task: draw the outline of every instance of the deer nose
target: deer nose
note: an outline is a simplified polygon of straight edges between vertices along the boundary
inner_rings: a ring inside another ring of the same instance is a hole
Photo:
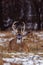
[[[17,37],[17,39],[20,39],[18,40],[22,39],[22,35],[20,34],[18,34]]]
[[[22,37],[21,33],[20,35],[19,33],[17,36],[17,42],[18,44],[21,43]]]

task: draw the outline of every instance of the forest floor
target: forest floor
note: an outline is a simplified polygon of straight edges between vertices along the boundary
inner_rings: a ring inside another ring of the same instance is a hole
[[[4,31],[2,31],[0,32],[0,65],[43,65],[43,31],[37,31],[38,32],[34,31],[30,33],[25,38],[23,38],[23,43],[20,44],[17,44],[15,42],[16,41],[16,36],[12,33],[13,31],[10,31],[10,32],[9,31],[6,31],[4,32]],[[10,45],[10,44],[12,44]],[[14,39],[14,40],[13,39]],[[13,40],[13,41],[12,41]],[[12,43],[11,43],[12,42]],[[15,44],[15,45],[14,45]],[[13,47],[13,48],[12,48]]]

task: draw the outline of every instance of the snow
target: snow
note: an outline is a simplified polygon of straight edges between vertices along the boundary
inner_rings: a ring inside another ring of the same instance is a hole
[[[8,39],[0,38],[0,42],[6,42],[7,40]]]
[[[5,61],[9,63],[14,63],[21,64],[22,62],[22,65],[43,65],[43,59],[43,58],[38,55],[33,55],[35,54],[29,53],[27,54],[23,53],[24,56],[23,57],[21,53],[16,53],[14,55],[16,54],[20,56],[19,57],[15,57],[13,56],[12,58],[3,58],[3,61]],[[41,57],[42,59],[40,59]],[[20,55],[21,54],[21,57]],[[26,55],[28,56],[25,56]],[[7,65],[7,64],[6,63],[6,65]]]
[[[4,63],[4,65],[12,65],[9,63]]]
[[[33,32],[33,35],[37,35],[38,38],[39,36],[40,40],[43,40],[43,32]],[[15,38],[12,38],[14,37],[8,39],[8,38],[0,38],[0,42],[2,43],[8,41],[10,41]],[[7,35],[4,33],[0,33],[0,36],[2,37]],[[17,43],[20,43],[22,41],[18,40],[17,39]],[[27,38],[26,37],[26,36],[22,38],[22,40]],[[15,34],[14,30],[13,32],[12,30],[12,34]],[[26,33],[27,32],[23,33],[26,34]],[[31,39],[32,41],[34,40],[32,39]],[[37,40],[34,41],[37,42]]]
[[[10,41],[15,38],[12,38],[14,37],[7,39],[9,38],[0,38],[0,42],[3,42],[1,43],[5,42]]]
[[[43,65],[43,57],[38,56],[41,54],[43,54],[43,52],[39,52],[37,53],[38,55],[33,54],[35,53],[31,53],[25,54],[27,53],[22,53],[16,52],[18,53],[9,53],[10,56],[11,55],[13,56],[10,58],[2,58],[3,61],[5,61],[7,62],[3,64],[6,65],[10,65],[10,63],[18,63],[16,64],[22,63],[22,65]],[[2,46],[4,45],[2,44],[1,43],[8,41],[10,41],[15,38],[12,38],[14,37],[7,39],[9,38],[1,38],[0,39],[0,44]],[[41,33],[33,33],[36,35],[41,39],[43,39],[43,33],[39,32]],[[0,36],[2,37],[3,36],[7,36],[4,34],[0,33]],[[18,55],[18,57],[15,57],[15,55]],[[4,54],[8,54],[8,53],[2,53]],[[37,42],[37,40],[34,41]],[[13,31],[12,33],[14,33]]]
[[[6,34],[2,33],[0,33],[1,38],[2,36],[6,36]]]
[[[37,35],[37,37],[41,40],[43,40],[43,32],[34,32],[33,35]]]

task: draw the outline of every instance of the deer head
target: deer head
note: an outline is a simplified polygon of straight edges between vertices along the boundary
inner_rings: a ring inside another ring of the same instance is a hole
[[[25,24],[26,23],[22,22],[15,21],[12,26],[12,28],[17,38],[17,43],[21,43],[22,41],[23,36],[25,36]]]

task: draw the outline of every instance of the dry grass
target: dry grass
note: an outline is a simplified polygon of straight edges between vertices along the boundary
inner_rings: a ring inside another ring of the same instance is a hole
[[[37,51],[37,50],[43,50],[43,44],[42,43],[43,43],[43,40],[41,40],[37,37],[37,35],[33,35],[33,33],[31,33],[27,35],[26,39],[24,39],[24,41],[21,44],[16,44],[16,39],[13,40],[9,42],[6,42],[5,45],[8,44],[7,47],[0,46],[0,52],[6,51],[6,52],[24,51],[24,52],[29,52],[29,51]],[[3,37],[2,38],[11,38],[11,37],[14,37],[15,38],[15,36],[12,33],[7,31],[7,32],[0,32],[0,33],[5,33],[7,35]],[[37,41],[35,41],[36,39]],[[1,37],[0,37],[1,38]]]
[[[0,52],[19,52],[17,51],[22,52],[27,52],[25,53],[30,52],[39,52],[39,51],[43,52],[43,40],[41,40],[36,36],[38,35],[33,35],[33,33],[29,33],[31,34],[28,34],[27,38],[23,40],[24,41],[20,44],[16,44],[16,39],[9,42],[4,43],[9,45],[6,46],[8,47],[0,46]],[[6,62],[2,61],[2,57],[7,58],[11,58],[12,55],[6,54],[0,54],[0,65],[4,65],[2,64]],[[15,36],[8,32],[6,33],[7,32],[2,32],[5,33],[7,36],[2,37],[3,38],[7,38],[14,37],[15,39]],[[19,64],[9,63],[12,65],[21,65],[23,64]],[[36,40],[38,41],[35,41]],[[2,44],[3,44],[3,43],[2,42]],[[1,38],[1,37],[0,37],[0,38]]]

